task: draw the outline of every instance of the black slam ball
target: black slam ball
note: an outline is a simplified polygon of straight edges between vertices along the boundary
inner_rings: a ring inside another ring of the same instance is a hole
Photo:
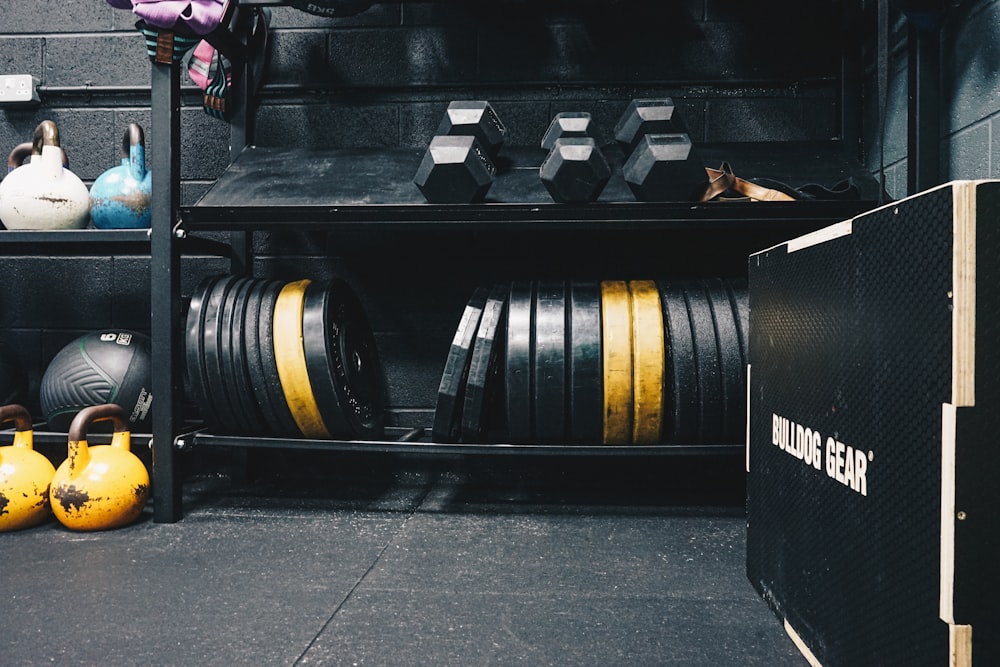
[[[86,334],[71,342],[58,352],[44,372],[40,386],[40,407],[47,420],[49,430],[66,432],[78,411],[87,406],[114,403],[124,408],[133,432],[149,433],[151,424],[151,340],[146,334],[124,330],[102,330]]]

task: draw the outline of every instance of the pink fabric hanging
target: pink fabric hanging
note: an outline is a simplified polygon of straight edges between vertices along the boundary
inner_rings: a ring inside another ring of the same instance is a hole
[[[170,29],[183,26],[187,28],[196,35],[206,35],[219,26],[226,13],[229,0],[106,0],[115,8],[130,9],[152,27]]]

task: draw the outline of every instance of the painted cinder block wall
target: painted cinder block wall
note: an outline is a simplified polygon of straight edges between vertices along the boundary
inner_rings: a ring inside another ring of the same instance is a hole
[[[629,98],[653,93],[672,96],[694,142],[850,139],[848,149],[866,155],[858,131],[864,105],[842,99],[843,54],[858,50],[857,36],[839,29],[855,9],[848,3],[747,3],[734,0],[461,2],[381,3],[354,17],[328,20],[285,6],[272,6],[272,47],[257,122],[257,144],[300,146],[424,146],[450,99],[489,98],[511,130],[511,143],[534,146],[554,113],[566,109],[591,110],[606,139]],[[283,278],[346,276],[360,292],[378,335],[395,423],[427,425],[449,342],[473,283],[498,274],[535,276],[541,264],[553,272],[585,262],[618,270],[623,264],[645,270],[659,261],[649,249],[637,254],[625,244],[578,258],[563,250],[559,239],[506,239],[459,232],[446,238],[386,238],[368,234],[333,235],[291,232],[255,234],[255,275]],[[73,169],[88,183],[115,163],[125,125],[137,120],[149,133],[149,62],[133,15],[99,0],[0,0],[0,73],[31,73],[41,80],[42,106],[30,109],[0,108],[0,149],[28,139],[40,119],[56,120]],[[146,255],[79,255],[71,249],[35,252],[0,257],[0,335],[16,343],[31,375],[33,397],[46,362],[72,337],[100,327],[148,329],[150,279]],[[229,126],[201,111],[200,93],[185,76],[182,115],[182,201],[192,204],[229,161]],[[202,276],[228,270],[227,259],[185,255],[182,290],[187,295]],[[706,272],[720,268],[708,253],[701,262]],[[995,14],[996,3],[983,3],[985,17]]]
[[[939,181],[1000,177],[1000,3],[995,0],[960,0],[942,4],[944,10],[933,30],[939,43],[940,128],[937,138],[940,150]],[[908,19],[899,11],[890,11],[890,21],[887,109],[884,136],[879,131],[875,61],[875,44],[876,1],[863,0],[864,28],[871,31],[865,45],[865,77],[863,122],[866,165],[874,175],[879,172],[880,146],[884,140],[884,159],[887,194],[896,199],[913,193],[908,190],[907,104],[909,92],[907,75],[908,61]]]

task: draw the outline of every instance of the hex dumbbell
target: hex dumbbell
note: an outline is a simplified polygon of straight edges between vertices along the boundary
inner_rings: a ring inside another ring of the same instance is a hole
[[[438,136],[432,138],[415,175],[414,182],[429,203],[471,203],[483,200],[495,177],[496,169],[492,159],[476,137],[470,135],[456,136]]]
[[[668,134],[685,132],[679,117],[675,112],[675,105],[670,97],[662,98],[640,99],[632,99],[614,128],[615,139],[621,147],[627,159],[647,134]]]
[[[605,156],[592,137],[567,137],[557,139],[549,153],[539,168],[540,179],[554,200],[561,203],[579,203],[595,201],[609,181],[611,174],[611,168]]]
[[[451,101],[442,119],[435,134],[441,136],[467,135],[476,137],[481,145],[494,161],[508,138],[508,130],[498,116],[490,102],[482,100],[460,101]]]
[[[686,201],[691,199],[699,184],[704,181],[705,171],[691,158],[692,146],[689,136],[685,133],[645,135],[623,166],[623,177],[638,201]]]
[[[594,137],[591,113],[581,111],[579,112],[559,112],[554,116],[541,141],[541,148],[550,151],[554,146],[557,139],[564,138]]]

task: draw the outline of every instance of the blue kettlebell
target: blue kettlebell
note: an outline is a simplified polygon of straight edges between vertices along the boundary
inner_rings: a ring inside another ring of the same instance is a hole
[[[150,227],[152,185],[151,172],[146,170],[144,136],[141,126],[136,123],[130,123],[124,135],[121,150],[121,164],[104,172],[95,180],[90,189],[91,219],[94,226],[99,229],[125,229]]]

